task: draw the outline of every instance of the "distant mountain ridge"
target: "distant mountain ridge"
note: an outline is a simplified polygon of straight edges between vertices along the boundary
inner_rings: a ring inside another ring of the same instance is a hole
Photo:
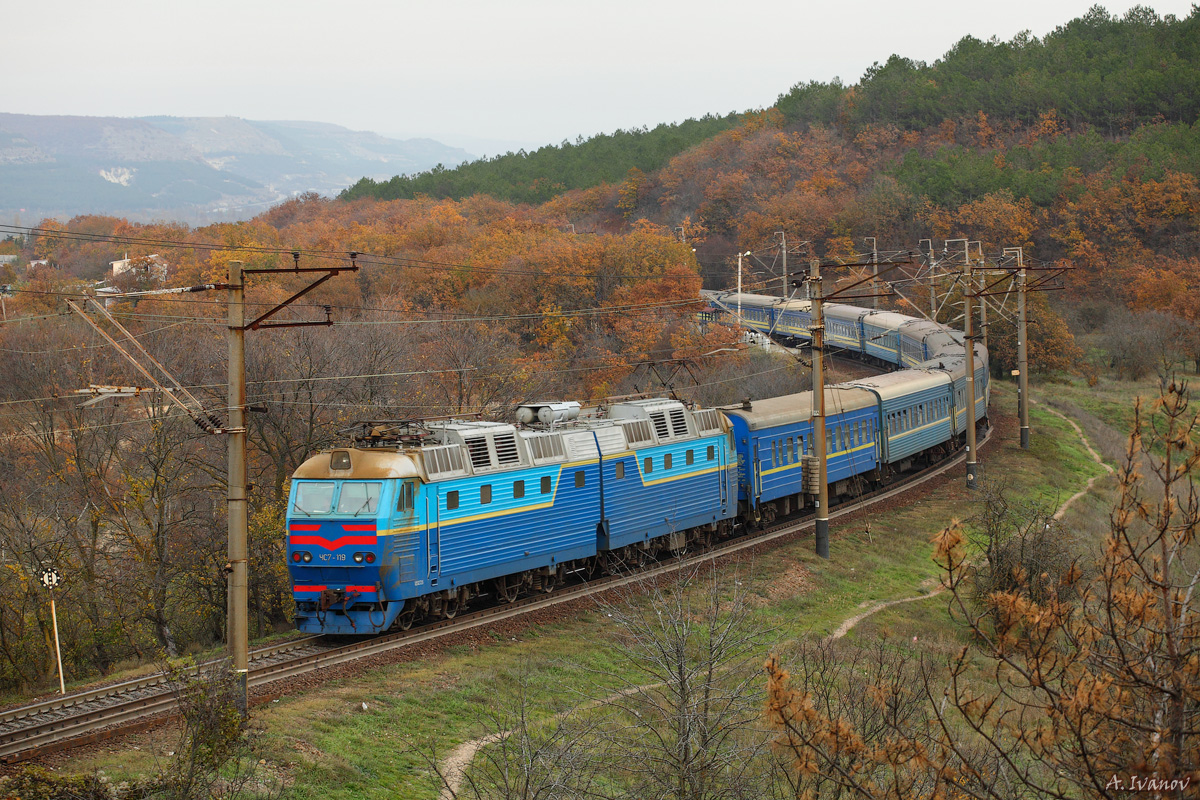
[[[335,194],[364,176],[383,177],[426,170],[438,164],[456,164],[474,158],[469,152],[428,139],[397,140],[328,123],[297,121],[256,121],[233,117],[148,117],[144,118],[45,116],[0,113],[0,219],[103,214],[141,220],[170,218],[193,223],[249,218],[269,205],[302,193]]]

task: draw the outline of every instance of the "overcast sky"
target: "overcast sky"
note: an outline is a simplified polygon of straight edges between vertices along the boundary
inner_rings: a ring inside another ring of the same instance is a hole
[[[543,0],[430,0],[426,1],[208,0],[201,2],[58,0],[0,0],[0,18],[4,23],[2,112],[108,116],[235,116],[254,119],[318,120],[401,137],[429,137],[482,154],[507,145],[529,147],[614,130],[769,105],[794,83],[811,80],[856,82],[868,66],[893,54],[933,62],[964,35],[1005,40],[1026,29],[1039,37],[1088,10],[1093,0],[1006,0],[1002,2],[845,0],[830,2],[767,0],[608,0],[591,3]],[[1159,0],[1148,4],[1160,14],[1189,15],[1192,0]],[[1133,2],[1105,3],[1110,12],[1124,15]]]

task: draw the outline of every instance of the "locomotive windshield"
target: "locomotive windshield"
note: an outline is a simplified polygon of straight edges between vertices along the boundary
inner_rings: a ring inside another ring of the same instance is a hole
[[[319,481],[297,481],[293,510],[308,516],[336,514],[354,516],[376,513],[383,485],[379,482],[342,481],[337,482]]]
[[[335,486],[334,482],[302,482],[297,484],[296,497],[294,505],[296,511],[307,514],[328,514],[331,509]]]
[[[374,513],[377,508],[381,490],[381,484],[376,482],[364,483],[347,481],[342,484],[337,509],[338,514],[348,514],[357,515],[361,513]]]

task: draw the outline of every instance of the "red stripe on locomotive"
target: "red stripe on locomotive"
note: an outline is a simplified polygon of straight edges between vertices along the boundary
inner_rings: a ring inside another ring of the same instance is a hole
[[[336,539],[330,540],[320,536],[291,536],[290,542],[293,546],[306,545],[319,547],[329,550],[334,550],[348,545],[371,546],[378,544],[376,536],[343,536]]]

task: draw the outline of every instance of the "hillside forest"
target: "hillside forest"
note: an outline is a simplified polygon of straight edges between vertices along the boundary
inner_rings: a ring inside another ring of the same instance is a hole
[[[783,393],[808,386],[804,364],[745,346],[731,327],[698,324],[700,288],[730,288],[736,279],[736,252],[753,252],[744,276],[748,290],[779,293],[783,288],[776,260],[783,232],[794,264],[861,260],[870,236],[884,252],[917,251],[924,263],[958,264],[967,239],[992,263],[1008,248],[1021,247],[1028,265],[1070,268],[1061,290],[1032,295],[1031,367],[1043,381],[1065,371],[1138,377],[1157,366],[1199,359],[1200,286],[1200,8],[1181,20],[1138,7],[1118,19],[1098,7],[1041,38],[1025,33],[1008,42],[965,38],[932,65],[893,56],[854,84],[798,83],[770,108],[608,135],[378,183],[363,180],[337,198],[301,195],[248,221],[200,227],[87,216],[12,230],[1,246],[0,283],[12,285],[0,329],[0,433],[6,443],[0,464],[0,691],[46,686],[54,673],[50,611],[36,577],[50,563],[68,575],[58,603],[66,675],[82,679],[126,663],[195,650],[222,640],[225,608],[224,441],[204,433],[154,392],[82,406],[76,391],[93,385],[146,386],[144,379],[63,304],[105,280],[109,262],[129,256],[136,267],[109,282],[123,292],[223,283],[231,260],[280,273],[253,276],[247,297],[260,314],[307,284],[291,267],[350,267],[284,311],[281,321],[333,321],[329,326],[253,331],[247,335],[251,471],[251,631],[257,635],[288,627],[291,601],[280,536],[289,476],[306,457],[334,441],[354,420],[476,414],[503,419],[518,401],[561,397],[596,404],[623,394],[668,391],[706,405]],[[121,297],[108,310],[218,417],[225,405],[225,292]],[[1015,349],[1010,317],[999,313],[990,321],[995,374],[1007,374]],[[883,306],[916,315],[930,312],[921,295],[900,284]],[[958,289],[948,282],[934,288],[952,304]],[[153,270],[152,253],[168,262],[165,276]]]

